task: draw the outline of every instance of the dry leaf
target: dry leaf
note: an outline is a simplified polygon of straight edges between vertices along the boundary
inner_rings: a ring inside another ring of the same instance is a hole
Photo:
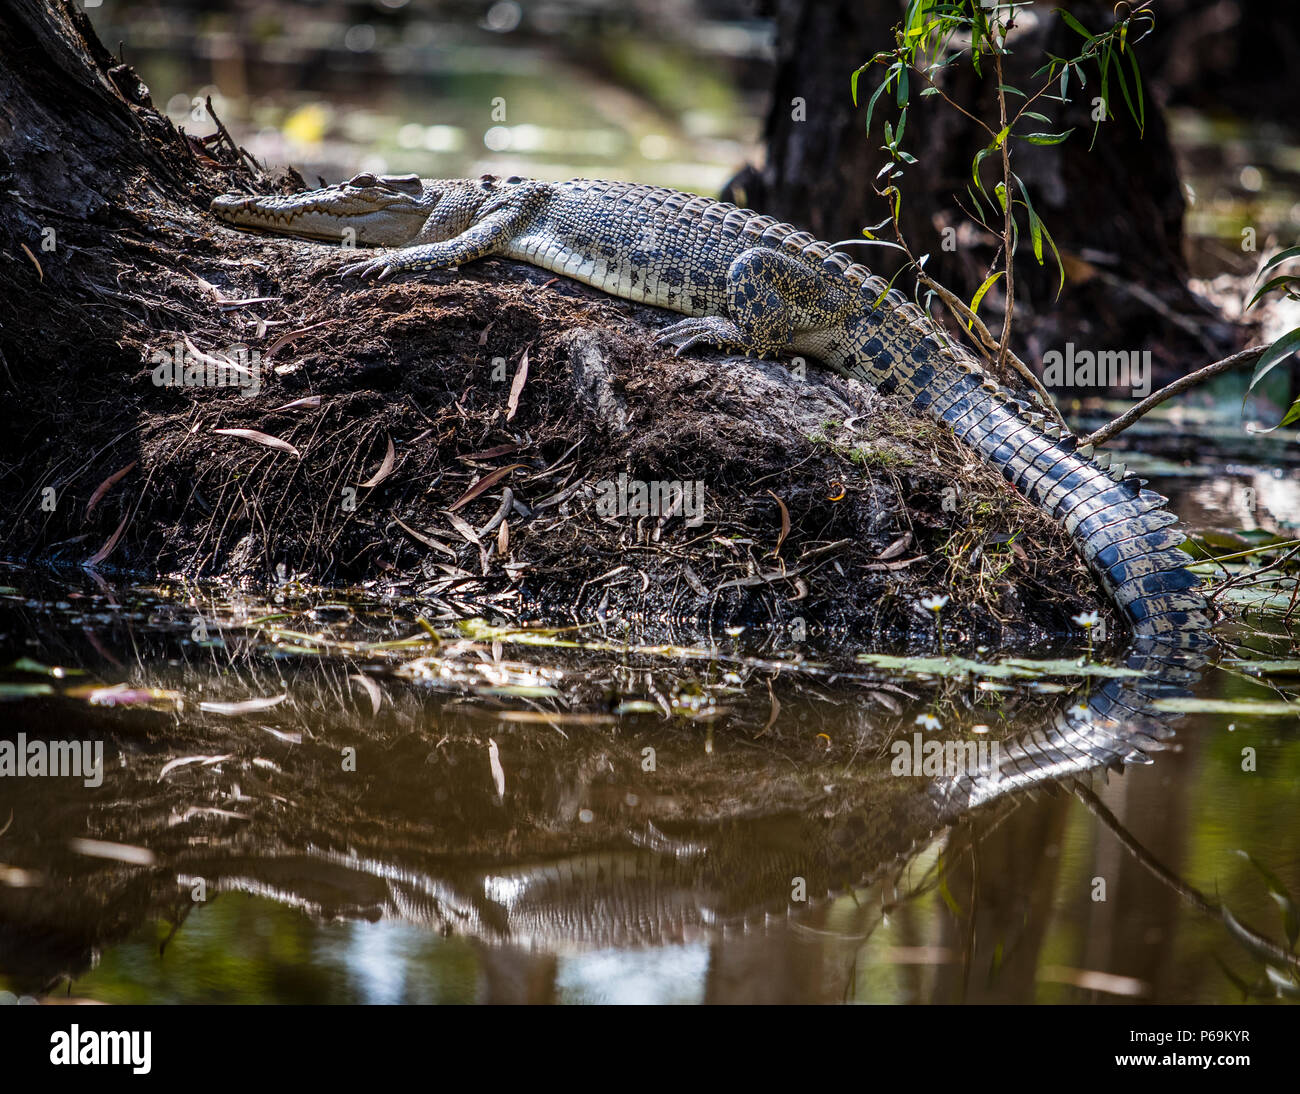
[[[34,265],[38,273],[39,282],[43,283],[44,277],[42,267],[34,254],[25,243],[19,243],[22,249]]]
[[[912,540],[912,533],[906,532],[894,541],[881,552],[877,557],[881,561],[887,560],[895,558],[903,552],[910,544]]]
[[[363,674],[351,674],[348,678],[361,685],[369,697],[372,709],[372,715],[378,715],[382,703],[383,693],[377,684],[369,677]]]
[[[291,401],[273,409],[270,413],[276,413],[284,411],[300,409],[312,409],[319,408],[322,404],[322,397],[319,395],[314,395]]]
[[[287,698],[287,693],[274,697],[255,698],[233,702],[200,702],[200,710],[206,712],[232,716],[264,711],[280,704]]]
[[[398,518],[394,517],[394,522],[418,541],[431,548],[446,554],[454,559],[458,557],[455,551],[446,544],[415,531]]]
[[[214,433],[239,437],[279,450],[286,451],[297,457],[302,458],[299,450],[290,443],[257,430],[234,428],[219,428],[213,430]]]
[[[138,461],[133,461],[104,480],[96,489],[89,500],[84,514],[88,517],[96,505],[110,489],[136,466]]]
[[[528,375],[529,357],[528,350],[525,349],[520,361],[513,379],[508,399],[506,421],[512,420],[518,408],[518,402]]]
[[[529,465],[522,463],[513,463],[490,473],[473,484],[459,500],[449,507],[448,512],[452,512],[462,507],[492,487],[514,469],[527,467]]]
[[[195,755],[177,758],[167,762],[161,770],[157,780],[160,781],[174,769],[194,763],[199,763],[205,766],[213,765],[233,758],[233,754],[213,755]]]
[[[363,488],[372,488],[378,485],[391,474],[395,460],[395,448],[390,435],[387,440],[387,448],[385,456],[378,471],[369,479],[359,484]]]
[[[89,567],[93,567],[104,561],[112,552],[115,548],[132,514],[128,513],[123,518],[117,528],[100,550],[82,565]]]
[[[781,548],[791,528],[790,516],[787,508],[782,499],[769,489],[767,493],[775,499],[780,509],[781,519],[781,528],[776,546],[772,552],[772,556],[778,556]]]

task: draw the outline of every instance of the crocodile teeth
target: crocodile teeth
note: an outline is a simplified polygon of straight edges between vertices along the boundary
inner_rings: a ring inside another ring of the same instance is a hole
[[[1093,456],[1093,463],[1100,469],[1105,469],[1109,467],[1112,461],[1112,457],[1110,453],[1103,451],[1098,451]]]
[[[1115,463],[1109,470],[1109,474],[1112,479],[1118,483],[1124,479],[1126,470],[1126,465],[1122,463]]]
[[[1093,457],[1094,453],[1094,447],[1090,444],[1081,445],[1077,450],[1077,455],[1086,459]]]

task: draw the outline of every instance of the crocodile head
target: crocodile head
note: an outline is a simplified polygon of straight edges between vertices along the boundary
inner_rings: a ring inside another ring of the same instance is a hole
[[[352,243],[371,246],[402,246],[411,243],[422,230],[443,197],[454,185],[454,180],[422,180],[414,174],[397,176],[362,173],[341,184],[291,195],[255,196],[228,193],[213,200],[210,211],[231,225],[332,242],[342,241],[348,228],[355,232]]]

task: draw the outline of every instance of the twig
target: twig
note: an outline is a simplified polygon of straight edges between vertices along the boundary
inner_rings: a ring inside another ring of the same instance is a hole
[[[1256,346],[1242,351],[1183,376],[1148,396],[1129,410],[1089,435],[1082,443],[1100,446],[1132,425],[1157,405],[1223,372],[1253,364],[1268,347]]]
[[[997,339],[978,316],[968,308],[966,304],[949,290],[923,273],[921,279],[922,283],[935,292],[958,318],[967,322],[985,348],[991,353],[998,351],[999,347]],[[1013,368],[1035,391],[1044,410],[1063,428],[1068,428],[1067,424],[1044,386],[1024,362],[1008,348],[1006,352],[1006,358]]]
[[[1000,126],[1000,136],[1003,182],[1003,199],[1004,213],[1003,246],[1005,258],[1005,305],[1002,332],[998,350],[998,365],[1004,368],[1007,357],[1013,315],[1015,292],[1013,266],[1015,239],[1012,184],[1010,164],[1010,138],[1007,124],[1006,97],[1003,80],[1002,53],[1005,43],[1005,37],[1002,45],[994,51]]]
[[[1300,555],[1300,546],[1294,546],[1281,557],[1273,562],[1245,571],[1241,574],[1229,577],[1211,593],[1212,598],[1216,599],[1233,587],[1243,587],[1247,581],[1254,585],[1257,578],[1271,570],[1283,568],[1290,561]],[[1287,545],[1274,545],[1279,548]]]
[[[246,156],[251,162],[252,158],[234,140],[225,126],[216,113],[213,106],[211,96],[207,96],[205,103],[207,112],[217,127],[219,133],[226,142],[234,154],[239,165],[243,167]],[[259,170],[255,161],[251,163],[254,175],[258,174]]]

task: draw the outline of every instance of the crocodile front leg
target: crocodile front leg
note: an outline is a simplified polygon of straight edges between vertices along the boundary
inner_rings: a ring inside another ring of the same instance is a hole
[[[674,345],[678,354],[699,343],[761,356],[776,355],[789,348],[798,333],[841,327],[854,302],[850,293],[830,276],[788,254],[766,247],[748,248],[734,259],[727,271],[727,316],[689,317],[660,330],[655,343]]]
[[[492,213],[457,236],[449,240],[408,247],[376,258],[350,264],[341,268],[340,276],[384,281],[397,273],[451,268],[500,252],[513,237],[521,210],[504,208]]]

